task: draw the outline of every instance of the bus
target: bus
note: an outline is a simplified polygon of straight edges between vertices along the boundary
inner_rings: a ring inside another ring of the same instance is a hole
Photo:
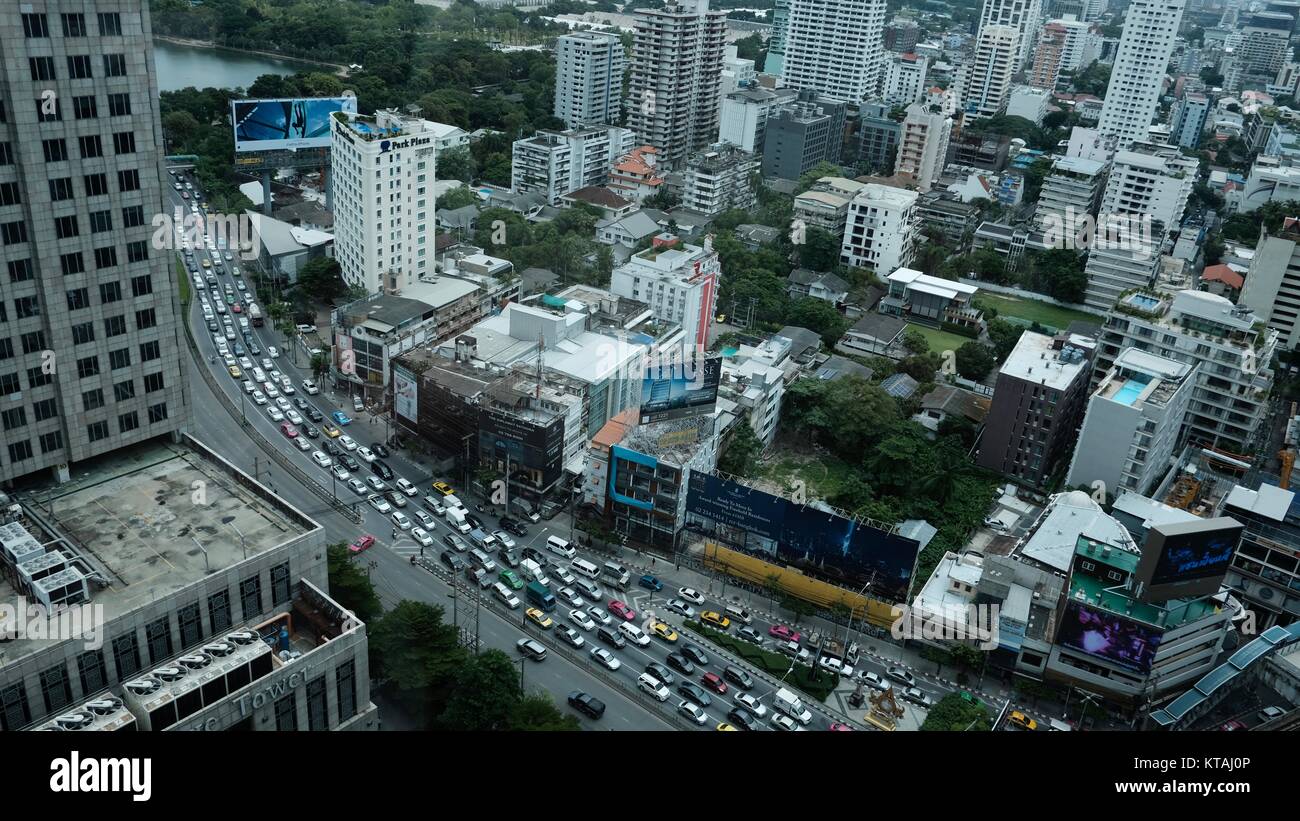
[[[253,327],[263,327],[263,316],[258,305],[254,303],[248,303],[248,313]]]

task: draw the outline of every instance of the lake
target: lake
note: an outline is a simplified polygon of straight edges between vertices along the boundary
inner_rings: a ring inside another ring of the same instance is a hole
[[[220,49],[191,47],[156,40],[154,44],[156,73],[159,91],[172,91],[189,87],[246,88],[263,74],[289,75],[306,70],[331,71],[326,67]]]

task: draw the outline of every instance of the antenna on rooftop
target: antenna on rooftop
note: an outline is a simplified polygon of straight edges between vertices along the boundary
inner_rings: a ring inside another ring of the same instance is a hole
[[[539,330],[539,342],[537,362],[536,382],[535,391],[535,399],[540,399],[540,393],[542,384],[544,365],[544,331]]]

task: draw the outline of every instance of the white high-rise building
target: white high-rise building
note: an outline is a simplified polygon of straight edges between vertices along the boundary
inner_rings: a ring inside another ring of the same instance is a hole
[[[871,269],[882,279],[899,268],[909,266],[912,261],[919,229],[918,192],[873,183],[869,183],[859,190],[850,204],[841,250],[841,262],[846,265]]]
[[[555,46],[556,64],[554,116],[563,120],[568,128],[597,124],[613,124],[617,118],[622,92],[626,60],[622,42],[616,34],[600,32],[578,32],[557,37]]]
[[[636,14],[627,106],[627,123],[636,134],[639,141],[659,149],[661,161],[670,166],[678,164],[691,152],[712,144],[718,135],[721,75],[725,43],[726,11],[710,11],[707,0],[682,0],[655,10],[638,10]]]
[[[985,28],[992,26],[1008,26],[1016,29],[1019,36],[1015,59],[1015,70],[1026,64],[1040,29],[1041,15],[1041,0],[984,0],[978,32],[982,33]]]
[[[1145,139],[1156,112],[1163,82],[1174,47],[1186,0],[1132,0],[1125,15],[1122,35],[1116,54],[1097,130],[1103,135],[1118,134],[1120,148],[1126,148],[1130,142]]]
[[[512,189],[517,193],[538,192],[545,195],[549,204],[558,206],[561,197],[578,189],[606,182],[611,168],[634,147],[633,135],[629,129],[610,126],[595,126],[564,131],[540,130],[532,137],[515,141],[512,152]]]
[[[389,110],[381,110],[372,117],[355,114],[331,118],[331,178],[335,223],[335,253],[344,281],[350,286],[362,286],[367,293],[392,292],[435,272],[435,170],[436,134],[446,126]]]
[[[963,62],[961,104],[967,117],[975,119],[996,116],[1004,111],[1009,96],[1020,39],[1017,29],[1011,26],[992,25],[981,28],[971,60]]]
[[[918,191],[927,192],[943,168],[952,128],[952,119],[941,113],[932,113],[929,107],[918,102],[908,106],[903,123],[897,158],[895,164],[895,173],[906,175],[913,179]]]
[[[767,121],[772,112],[795,99],[796,90],[788,88],[776,89],[750,88],[735,91],[722,98],[717,142],[726,142],[756,154],[761,153],[763,148]]]
[[[886,58],[883,88],[883,96],[886,101],[898,105],[907,106],[920,100],[925,89],[928,62],[927,58],[912,53],[898,54],[891,54]]]
[[[647,303],[655,318],[661,322],[681,324],[686,345],[702,348],[706,346],[716,307],[720,266],[718,254],[712,249],[711,238],[706,238],[702,246],[686,244],[675,236],[661,235],[655,238],[652,247],[634,255],[611,273],[610,293]]]
[[[790,0],[786,33],[783,72],[787,85],[802,89],[812,89],[825,96],[855,104],[879,92],[883,71],[885,52],[883,38],[886,8],[886,0]]]

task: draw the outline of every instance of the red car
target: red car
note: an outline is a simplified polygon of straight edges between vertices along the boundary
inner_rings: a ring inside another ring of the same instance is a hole
[[[783,641],[789,641],[798,642],[803,634],[783,625],[774,625],[769,628],[769,635]]]
[[[367,534],[360,537],[349,545],[349,551],[353,553],[360,553],[372,547],[375,542],[375,537]]]
[[[720,695],[726,694],[728,686],[717,673],[707,672],[702,677],[702,682],[704,686]]]
[[[236,302],[231,305],[231,312],[235,314],[240,314],[242,311],[242,306],[240,303]]]
[[[621,617],[627,621],[632,621],[635,617],[635,611],[626,604],[618,600],[611,600],[608,606],[609,611]]]
[[[832,723],[829,729],[832,731],[852,731],[852,728],[848,725],[841,723]]]
[[[298,437],[299,433],[295,427],[290,422],[285,422],[280,424],[280,429],[283,434],[290,439],[294,439]]]
[[[1234,720],[1224,724],[1219,727],[1219,731],[1239,731],[1247,729],[1246,725],[1240,721]]]

